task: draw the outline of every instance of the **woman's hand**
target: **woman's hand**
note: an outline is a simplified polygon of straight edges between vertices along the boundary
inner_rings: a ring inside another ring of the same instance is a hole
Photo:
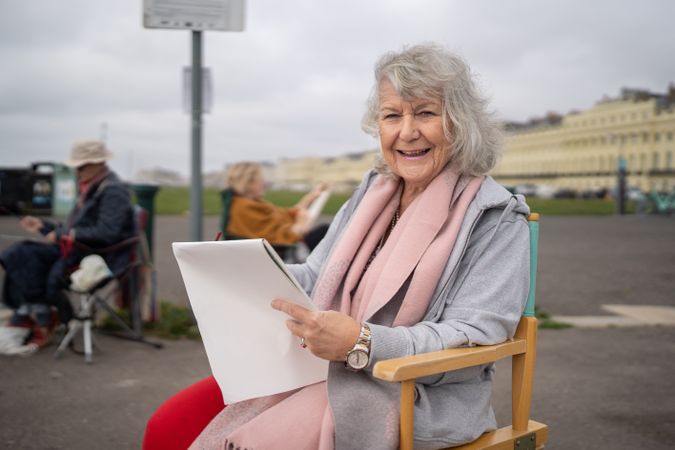
[[[303,236],[309,231],[309,212],[305,209],[298,209],[296,212],[294,224],[292,225],[291,230],[294,233],[298,235]]]
[[[312,202],[324,191],[328,188],[328,184],[324,182],[321,182],[310,192],[301,198],[301,200],[294,206],[300,210],[309,208]]]
[[[272,302],[272,307],[277,310],[283,312],[291,317],[287,322],[287,326],[292,334],[300,338],[304,338],[304,342],[309,350],[315,355],[320,358],[332,361],[345,361],[347,352],[352,349],[359,336],[361,325],[349,316],[335,311],[311,311],[303,307],[281,299],[277,299]]]
[[[41,219],[31,216],[24,216],[20,221],[20,225],[27,231],[33,233],[37,233],[44,225]]]

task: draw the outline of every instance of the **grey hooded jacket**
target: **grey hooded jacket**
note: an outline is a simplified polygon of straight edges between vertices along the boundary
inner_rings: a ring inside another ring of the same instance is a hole
[[[329,369],[328,392],[335,423],[336,449],[398,449],[399,412],[399,385],[378,380],[372,376],[372,366],[381,360],[456,347],[495,344],[512,337],[524,307],[529,289],[529,232],[526,218],[529,210],[522,197],[513,195],[487,176],[467,211],[454,247],[422,321],[411,327],[390,327],[405,294],[405,285],[386,305],[367,320],[372,330],[371,359],[368,369],[356,373],[346,370],[342,362],[332,362]],[[484,432],[496,428],[496,423],[490,402],[494,365],[488,364],[418,380],[416,387],[415,414],[415,449],[434,449],[457,445],[474,440]],[[336,215],[326,236],[302,265],[290,265],[292,273],[311,296],[324,265],[365,193],[377,175],[370,171],[351,198]]]

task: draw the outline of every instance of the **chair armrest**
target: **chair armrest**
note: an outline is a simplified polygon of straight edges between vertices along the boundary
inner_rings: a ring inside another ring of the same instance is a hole
[[[95,247],[91,247],[83,243],[76,240],[73,244],[79,249],[86,252],[100,254],[104,254],[114,252],[124,248],[130,247],[139,243],[140,241],[139,236],[134,236],[124,240],[111,245],[106,247],[99,248]]]
[[[503,343],[494,345],[459,348],[455,348],[386,360],[376,363],[373,369],[373,375],[377,378],[385,381],[398,382],[409,380],[483,364],[493,362],[506,357],[526,352],[526,339],[517,338]]]

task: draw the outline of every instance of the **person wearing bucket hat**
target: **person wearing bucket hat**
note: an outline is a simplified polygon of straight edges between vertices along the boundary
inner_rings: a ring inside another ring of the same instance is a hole
[[[74,143],[71,152],[71,157],[64,163],[70,167],[77,168],[89,164],[98,164],[103,163],[112,157],[112,153],[106,148],[103,142],[95,140],[85,140]]]
[[[104,248],[133,236],[135,231],[133,212],[129,191],[116,174],[108,168],[106,162],[113,156],[103,142],[95,140],[84,140],[73,143],[70,158],[64,163],[76,170],[79,192],[76,204],[64,223],[58,223],[31,216],[22,217],[20,224],[26,231],[44,236],[43,242],[28,240],[17,243],[0,253],[0,263],[6,271],[3,298],[4,303],[14,310],[9,326],[30,328],[26,348],[28,353],[49,344],[52,331],[58,322],[65,323],[73,316],[70,304],[61,291],[68,283],[66,271],[76,266],[87,253],[76,244],[83,244],[90,249]],[[130,257],[128,250],[122,250],[104,255],[107,264],[114,274],[127,265]]]

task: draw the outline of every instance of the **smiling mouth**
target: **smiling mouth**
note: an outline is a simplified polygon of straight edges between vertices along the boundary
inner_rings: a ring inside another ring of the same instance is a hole
[[[416,158],[421,157],[425,155],[432,149],[429,148],[425,148],[427,149],[417,150],[410,150],[406,151],[400,150],[396,150],[397,152],[398,153],[407,158]]]

